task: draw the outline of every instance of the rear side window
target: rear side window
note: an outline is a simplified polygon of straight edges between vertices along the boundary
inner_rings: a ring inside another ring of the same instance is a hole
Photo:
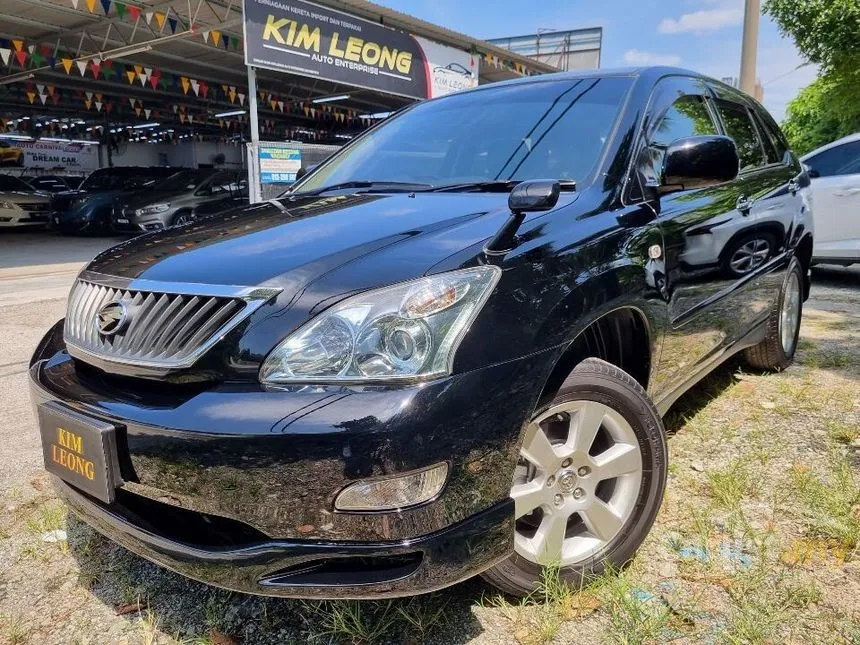
[[[734,140],[738,150],[741,171],[763,166],[767,163],[761,141],[755,126],[746,107],[736,103],[718,99],[715,103],[726,128],[726,134]]]
[[[775,149],[778,161],[781,162],[785,160],[785,156],[789,149],[787,141],[776,123],[768,112],[762,109],[756,111],[756,116],[758,120],[758,124],[762,127],[762,132],[766,134],[772,143]]]
[[[850,142],[831,148],[809,158],[805,162],[817,175],[823,177],[856,174],[860,174],[860,140]]]
[[[702,96],[687,95],[680,98],[673,103],[655,125],[650,136],[649,145],[665,149],[669,144],[678,139],[689,136],[717,134],[717,130]]]

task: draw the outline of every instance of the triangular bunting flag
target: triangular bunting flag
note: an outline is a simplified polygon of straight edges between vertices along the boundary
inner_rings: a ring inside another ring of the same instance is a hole
[[[132,97],[128,97],[130,98],[128,99],[131,107],[134,108],[136,103],[136,99]]]
[[[216,47],[217,46],[218,46],[220,42],[221,36],[221,32],[216,30],[213,30],[209,33],[211,33],[212,40]]]
[[[48,95],[53,97],[55,93],[56,89],[54,85],[48,85],[47,88]]]
[[[178,110],[178,105],[175,104],[171,107],[173,107],[173,111],[175,114]]]
[[[157,70],[153,70],[149,75],[149,80],[151,85],[153,89],[157,89],[161,75],[161,73]]]
[[[204,42],[208,44],[210,31],[205,31],[201,33],[203,36]]]
[[[141,11],[139,7],[134,5],[131,5],[128,7],[130,19],[135,22],[138,20],[141,14]]]
[[[79,70],[81,76],[84,76],[87,68],[87,61],[83,60],[77,60],[76,63]]]
[[[40,99],[42,104],[44,105],[45,104],[48,97],[48,95],[43,93],[40,93],[39,96]]]
[[[135,78],[136,74],[134,70],[130,69],[126,71],[126,75],[128,79],[129,84],[132,84]]]
[[[71,0],[72,2],[73,7],[76,9],[78,9],[79,4],[79,0]]]
[[[108,15],[110,8],[111,4],[111,0],[101,0],[101,4],[103,8],[105,15]]]
[[[87,4],[87,7],[90,13],[93,13],[95,9],[95,0],[86,0]]]
[[[73,63],[73,59],[69,58],[62,58],[61,61],[66,73],[69,74]]]
[[[283,112],[284,110],[284,105],[285,105],[283,101],[278,101],[277,104],[280,111]]]
[[[39,94],[43,94],[45,89],[45,85],[43,84],[36,84],[36,87]]]
[[[36,96],[36,93],[33,91],[27,91],[26,94],[28,99],[31,104],[33,104]]]
[[[150,11],[144,13],[145,19],[147,23],[147,24],[151,23],[154,12]]]
[[[87,92],[85,92],[86,97],[89,101],[90,100],[93,98],[93,92],[89,91]]]
[[[269,103],[271,107],[272,110],[274,110],[277,104],[277,101],[274,99],[270,99]]]
[[[11,53],[11,48],[0,48],[0,57],[4,65],[8,65]]]
[[[177,25],[178,23],[177,19],[170,17],[169,16],[168,21],[172,33],[176,32]]]
[[[100,65],[101,64],[97,63],[97,59],[93,59],[91,62],[90,68],[93,74],[94,78],[98,79],[100,72]]]
[[[195,94],[195,96],[199,96],[200,86],[199,82],[198,81],[194,79],[190,79],[190,84]]]
[[[16,52],[19,52],[23,50],[23,41],[21,40],[12,40],[12,44]]]
[[[126,5],[122,2],[118,1],[114,3],[117,11],[117,13],[120,18],[124,18],[124,16],[126,12]]]
[[[184,93],[187,94],[190,86],[190,82],[188,78],[184,76],[180,78],[181,85]]]
[[[95,104],[97,111],[99,111],[100,113],[103,103],[100,101],[96,101]]]
[[[229,50],[229,46],[230,38],[226,33],[223,37],[224,48]]]
[[[139,106],[135,108],[135,113],[136,111],[137,116],[141,116],[140,115],[142,111],[142,108]]]
[[[207,98],[208,93],[209,89],[208,84],[205,83],[205,81],[200,81],[200,90],[204,98]]]
[[[150,116],[152,110],[148,108],[144,109],[145,118],[149,120]]]
[[[245,94],[239,93],[238,92],[238,96],[240,103],[240,105],[244,106],[245,96]]]
[[[84,102],[86,109],[90,109],[92,104],[91,100],[85,100]]]
[[[185,120],[185,114],[183,113],[179,113],[180,123],[184,124]]]
[[[27,56],[26,50],[22,50],[15,52],[15,57],[21,67],[23,68],[25,64]]]
[[[155,18],[158,25],[160,29],[163,28],[165,20],[165,14],[160,12],[156,12],[155,14]]]

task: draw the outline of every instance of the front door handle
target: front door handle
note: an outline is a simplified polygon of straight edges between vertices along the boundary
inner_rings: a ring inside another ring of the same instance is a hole
[[[738,199],[736,203],[736,209],[741,212],[742,215],[748,215],[753,205],[754,200],[750,199],[747,195],[741,195]]]

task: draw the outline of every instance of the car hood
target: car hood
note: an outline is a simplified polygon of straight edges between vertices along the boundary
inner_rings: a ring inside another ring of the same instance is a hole
[[[131,210],[144,207],[153,204],[168,202],[172,199],[177,199],[189,195],[193,192],[189,190],[175,191],[162,191],[151,189],[146,189],[145,191],[131,194],[122,200],[123,205]]]
[[[47,195],[40,193],[30,193],[11,191],[0,191],[0,200],[7,201],[19,204],[45,203],[51,200]]]
[[[220,213],[193,224],[144,235],[102,252],[89,266],[91,271],[129,278],[188,283],[279,287],[290,291],[336,268],[353,279],[355,288],[395,282],[423,274],[439,261],[493,236],[508,218],[507,194],[451,194],[429,193],[362,194],[273,200]],[[572,202],[577,194],[564,192],[556,209]],[[372,265],[357,266],[357,260],[371,261]],[[534,213],[526,219],[533,219],[546,213]]]

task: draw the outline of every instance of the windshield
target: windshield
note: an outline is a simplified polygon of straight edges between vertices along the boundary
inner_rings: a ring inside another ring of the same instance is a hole
[[[500,180],[555,179],[581,181],[591,172],[607,139],[631,80],[626,77],[549,81],[506,86],[461,94],[419,104],[386,122],[343,150],[296,188],[298,194],[337,184],[356,181],[397,182],[437,186]]]
[[[119,172],[113,169],[109,169],[102,171],[97,170],[93,172],[83,181],[79,187],[82,190],[89,190],[89,191],[110,189],[118,186],[121,182],[122,178]]]
[[[184,170],[171,175],[166,179],[156,184],[153,189],[163,191],[180,191],[193,190],[198,187],[214,173],[210,170]]]
[[[35,189],[19,178],[8,175],[0,175],[0,192],[4,191],[13,192],[34,192]]]

